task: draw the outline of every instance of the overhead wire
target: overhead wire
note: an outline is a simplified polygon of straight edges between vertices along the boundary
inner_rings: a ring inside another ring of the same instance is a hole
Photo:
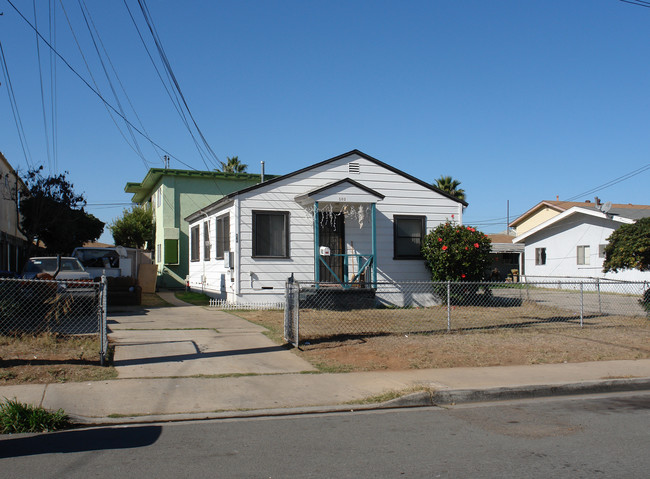
[[[85,12],[85,2],[82,6],[82,2],[78,0],[78,4],[83,17],[101,66],[119,110],[122,116],[125,118],[126,114],[107,68],[105,64],[98,46],[95,36],[95,34],[101,43],[101,39],[97,30],[93,34],[94,23],[92,23],[92,17],[89,22],[89,18],[90,12]],[[137,139],[131,127],[126,122],[126,127],[133,143],[132,148],[141,159],[145,167],[148,169],[150,162],[148,162],[141,149]],[[105,54],[110,63],[110,60],[105,49],[104,50]],[[115,75],[117,76],[115,70],[113,70]],[[96,87],[98,87],[96,81],[95,83]],[[89,68],[89,73],[92,75]],[[93,27],[91,29],[91,22]]]
[[[172,68],[157,32],[145,0],[137,0],[146,23],[149,29],[164,67],[170,78],[190,118],[206,149],[214,160],[211,168],[216,168],[219,163],[219,159],[210,146],[197,123],[191,111]],[[207,169],[210,169],[202,153],[201,156]]]
[[[55,173],[58,171],[58,122],[58,116],[57,111],[58,107],[57,94],[57,87],[56,64],[55,57],[51,49],[49,50],[50,80],[51,126],[52,138],[52,155],[53,169]],[[48,8],[49,22],[49,28],[50,42],[56,47],[56,9],[55,0],[49,0]]]
[[[29,147],[29,143],[27,140],[24,127],[20,115],[14,90],[4,52],[1,40],[0,43],[0,62],[7,87],[8,94],[14,120],[17,130],[19,139],[26,163],[31,170],[33,167],[32,156]]]
[[[592,194],[624,181],[647,171],[650,170],[650,163],[643,166],[614,179],[566,199],[560,200],[563,201],[572,202],[586,195]],[[479,220],[472,223],[473,225],[482,226],[489,226],[501,224],[508,219],[506,217],[502,217],[500,218],[491,218],[483,220]],[[522,212],[520,213],[515,213],[510,217],[517,218],[526,212]]]
[[[642,0],[619,0],[622,2],[647,8],[650,8],[650,2]]]
[[[650,163],[649,163],[635,170],[596,187],[569,198],[565,201],[572,201],[583,196],[594,193],[601,190],[609,187],[633,177],[646,171],[650,169]]]
[[[143,36],[139,26],[126,0],[123,0],[127,11],[132,22],[144,48],[164,89],[169,97],[181,120],[192,137],[195,144],[198,149],[198,143],[191,130],[185,114],[182,109],[179,101],[176,95],[173,95],[169,88],[160,71],[156,62],[155,61]]]
[[[89,10],[84,0],[81,0],[86,10],[87,15],[94,30],[105,57],[116,79],[120,86],[120,88],[134,115],[143,131],[149,136],[149,134],[145,127],[126,90],[122,82],[103,42]],[[160,158],[164,155],[157,149],[155,145],[151,144],[151,145],[157,157]],[[151,164],[142,154],[147,165]],[[137,149],[141,152],[140,148]],[[130,131],[135,138],[131,130]]]
[[[100,88],[95,78],[78,39],[71,21],[63,2],[60,2],[61,7],[69,27],[74,41],[77,47],[91,79],[97,90],[101,94]],[[105,102],[104,105],[111,119],[122,137],[127,144],[141,159],[146,168],[147,167],[146,160],[140,153],[137,148],[132,145],[126,137],[120,126],[117,122],[112,112]],[[121,117],[124,118],[125,116],[121,107],[118,101],[118,106],[122,114]]]
[[[204,153],[201,148],[188,121],[186,113],[183,109],[176,90],[170,85],[167,84],[172,82],[169,77],[169,73],[165,70],[167,80],[166,82],[157,64],[152,55],[148,45],[132,12],[126,0],[124,0],[124,4],[143,46],[164,89],[169,97],[181,120],[192,139],[203,162],[205,163]]]
[[[36,33],[35,37],[39,77],[40,84],[41,102],[46,148],[46,154],[48,162],[48,168],[52,173],[52,161],[50,147],[48,127],[45,103],[44,85],[40,49],[39,35],[37,31],[38,27],[37,19],[36,0],[33,0],[34,26],[35,24]]]
[[[121,115],[117,109],[112,105],[80,74],[72,66],[40,33],[13,3],[12,0],[6,0],[7,2],[30,27],[36,32],[39,37],[72,72],[109,108],[131,126],[137,133],[150,142],[170,157],[192,170],[198,170],[190,165],[182,161],[148,136],[125,117]]]

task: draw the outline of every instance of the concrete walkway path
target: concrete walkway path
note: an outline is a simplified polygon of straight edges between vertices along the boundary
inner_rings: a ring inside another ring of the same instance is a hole
[[[316,371],[313,366],[284,347],[275,343],[263,334],[266,330],[262,327],[227,313],[181,302],[171,293],[162,293],[160,297],[178,307],[153,308],[139,312],[114,313],[109,316],[109,339],[115,347],[114,364],[120,379],[131,378],[147,378],[209,376],[241,374],[278,374]]]

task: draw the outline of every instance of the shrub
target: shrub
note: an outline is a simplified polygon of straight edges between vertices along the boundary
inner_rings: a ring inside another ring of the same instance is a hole
[[[449,222],[442,224],[425,236],[422,248],[422,253],[427,265],[431,271],[432,280],[437,282],[452,281],[456,282],[465,281],[482,281],[484,274],[490,264],[491,241],[485,234],[469,226],[456,225]]]
[[[646,290],[645,291],[642,298],[642,299],[639,300],[639,302],[643,308],[647,311],[649,320],[650,318],[650,288]]]
[[[54,431],[55,430],[69,427],[71,423],[69,418],[61,408],[53,413],[42,408],[20,403],[16,399],[10,400],[5,399],[4,403],[0,404],[0,433],[6,434],[13,433],[38,432]]]

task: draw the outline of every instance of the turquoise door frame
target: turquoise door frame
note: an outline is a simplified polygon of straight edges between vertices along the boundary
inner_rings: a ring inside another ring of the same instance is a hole
[[[350,288],[352,284],[359,279],[362,272],[370,267],[372,287],[376,289],[377,277],[377,267],[376,252],[377,248],[376,235],[376,204],[371,202],[371,254],[337,254],[337,256],[343,257],[344,265],[344,270],[343,278],[339,278],[338,276],[322,258],[320,254],[319,223],[319,201],[314,201],[314,222],[313,226],[314,232],[314,259],[315,271],[314,271],[316,287],[319,288],[320,278],[320,264],[323,263],[340,285],[344,288]],[[359,266],[357,274],[350,280],[348,280],[348,271],[349,259],[355,257]],[[364,261],[362,266],[362,260]]]

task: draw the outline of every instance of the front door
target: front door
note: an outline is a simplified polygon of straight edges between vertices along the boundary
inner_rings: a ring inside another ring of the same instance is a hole
[[[340,255],[345,253],[344,222],[344,214],[340,213],[319,212],[319,246],[325,246],[330,248],[331,256],[327,257],[320,256],[338,277],[338,279],[334,277],[325,265],[319,262],[319,276],[321,282],[336,282],[344,280],[344,257],[334,255]]]

